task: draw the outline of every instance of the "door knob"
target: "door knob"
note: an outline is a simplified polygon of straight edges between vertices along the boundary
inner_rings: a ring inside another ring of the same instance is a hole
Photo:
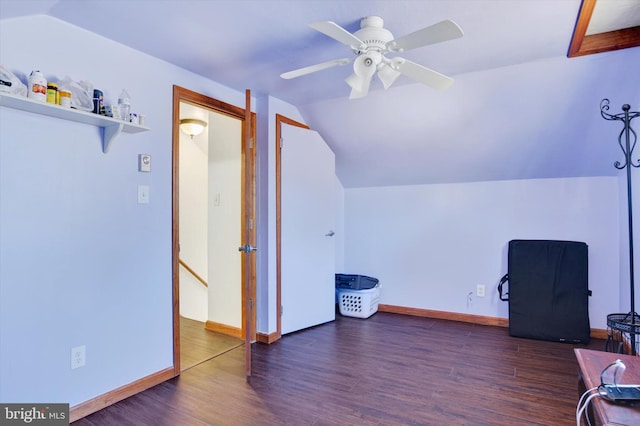
[[[336,234],[335,233],[333,230],[332,230],[331,230],[326,234],[324,235],[330,237]]]

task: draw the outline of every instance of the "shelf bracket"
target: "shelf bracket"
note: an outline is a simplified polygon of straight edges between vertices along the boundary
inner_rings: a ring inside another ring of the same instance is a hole
[[[103,138],[103,153],[107,153],[109,148],[110,144],[114,138],[122,132],[124,124],[117,124],[104,127]]]

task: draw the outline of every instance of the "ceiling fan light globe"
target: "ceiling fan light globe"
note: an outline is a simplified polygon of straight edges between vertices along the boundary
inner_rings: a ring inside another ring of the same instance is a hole
[[[350,93],[349,99],[355,99],[362,98],[366,97],[367,93],[367,92],[352,89]]]
[[[377,52],[368,52],[357,57],[354,62],[354,73],[360,76],[372,76],[375,72],[378,66],[382,61],[382,55]]]
[[[352,89],[353,90],[361,92],[363,90],[364,84],[364,78],[354,73],[345,79],[346,82]]]
[[[390,65],[386,65],[379,68],[377,76],[382,83],[384,88],[387,89],[391,86],[396,79],[400,76],[400,72],[399,72],[394,69]]]
[[[367,71],[367,66],[365,62],[365,58],[363,56],[359,56],[354,63],[354,74],[358,76],[362,76],[366,75]]]
[[[371,75],[364,76],[360,76],[354,73],[349,76],[345,80],[352,90],[350,94],[349,99],[354,99],[366,97],[368,93],[371,80]]]

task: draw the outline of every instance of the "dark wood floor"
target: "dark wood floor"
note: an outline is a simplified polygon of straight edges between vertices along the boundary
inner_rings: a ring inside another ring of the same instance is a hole
[[[577,364],[573,352],[574,346],[603,350],[605,341],[594,340],[586,346],[513,338],[505,328],[486,326],[384,313],[378,313],[367,320],[339,317],[333,322],[286,336],[272,345],[253,344],[253,376],[247,381],[244,376],[242,346],[189,369],[180,376],[80,420],[73,425],[275,425],[279,424],[312,425],[574,425],[577,399]]]
[[[192,367],[240,346],[244,345],[244,340],[237,338],[206,330],[203,322],[181,317],[180,320],[180,349],[181,371],[184,371]]]

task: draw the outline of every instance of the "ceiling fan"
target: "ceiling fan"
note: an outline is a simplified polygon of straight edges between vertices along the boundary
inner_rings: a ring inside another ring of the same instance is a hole
[[[350,99],[361,98],[367,95],[372,78],[376,72],[386,90],[401,74],[438,90],[444,90],[453,83],[453,79],[423,66],[400,57],[387,58],[385,54],[396,53],[458,38],[463,36],[463,30],[452,20],[445,20],[394,40],[391,32],[383,27],[384,22],[382,18],[375,16],[368,16],[361,20],[360,29],[352,34],[334,22],[330,21],[322,21],[309,24],[310,27],[350,47],[356,56],[352,58],[342,58],[294,70],[281,74],[282,79],[291,79],[336,66],[341,66],[354,61],[353,73],[345,80],[351,88]]]

